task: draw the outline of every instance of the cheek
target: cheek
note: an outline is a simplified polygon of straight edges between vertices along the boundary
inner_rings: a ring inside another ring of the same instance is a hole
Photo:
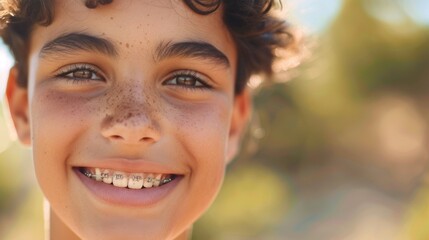
[[[35,162],[36,174],[42,188],[47,196],[50,197],[49,191],[61,191],[61,186],[47,188],[50,186],[63,184],[67,177],[68,172],[67,159],[73,148],[74,142],[88,123],[88,117],[91,110],[86,105],[85,101],[81,100],[55,92],[43,91],[35,92],[31,102],[31,121],[33,152],[33,158]],[[52,181],[54,176],[57,181]]]
[[[40,92],[39,94],[35,94],[31,102],[31,111],[32,139],[36,151],[50,146],[51,150],[62,150],[60,149],[51,149],[60,144],[67,142],[69,144],[75,134],[87,124],[89,119],[88,117],[91,111],[86,105],[86,101],[82,99],[54,92]]]
[[[184,216],[191,216],[194,220],[200,216],[211,204],[218,192],[224,176],[225,169],[226,145],[229,131],[232,103],[222,99],[205,104],[199,104],[183,106],[184,107],[177,106],[174,111],[170,110],[170,120],[175,122],[171,125],[176,128],[177,141],[180,145],[180,149],[186,151],[182,154],[187,157],[187,161],[192,171],[189,181],[191,190],[187,196],[187,200],[183,202]]]
[[[226,144],[229,131],[231,115],[231,107],[229,106],[229,102],[222,98],[218,98],[218,100],[205,103],[187,104],[183,106],[177,105],[163,114],[169,114],[170,126],[175,129],[178,140],[189,153],[193,155],[196,161],[202,161],[208,159],[203,163],[208,165],[221,163],[225,156],[226,150]],[[210,159],[216,159],[216,161],[207,161]]]

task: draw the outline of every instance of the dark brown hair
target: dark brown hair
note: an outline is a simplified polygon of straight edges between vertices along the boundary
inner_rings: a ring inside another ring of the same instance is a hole
[[[275,3],[274,0],[183,0],[191,10],[199,14],[206,15],[213,13],[222,5],[224,12],[223,19],[235,42],[238,53],[237,73],[235,85],[235,92],[240,93],[244,88],[251,75],[256,74],[262,74],[271,75],[273,71],[273,63],[276,59],[275,50],[279,48],[285,49],[289,47],[293,44],[293,37],[289,30],[288,26],[284,20],[276,17],[269,13]],[[15,59],[19,74],[18,82],[20,86],[26,87],[28,74],[28,44],[32,28],[35,24],[48,25],[53,21],[54,13],[53,8],[54,0],[5,0],[0,3],[0,35],[5,43],[10,49]],[[114,0],[83,0],[85,4],[88,8],[95,8],[100,4],[102,5],[111,3]]]

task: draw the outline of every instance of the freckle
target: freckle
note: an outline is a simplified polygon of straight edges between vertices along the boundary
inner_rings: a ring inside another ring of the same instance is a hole
[[[122,45],[122,42],[119,42],[120,45]]]
[[[129,44],[127,43],[126,42],[126,47],[129,48]]]
[[[115,17],[110,17],[111,20],[115,19],[113,18]]]

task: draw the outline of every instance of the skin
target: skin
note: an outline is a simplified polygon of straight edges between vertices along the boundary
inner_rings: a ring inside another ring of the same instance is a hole
[[[234,96],[234,80],[236,72],[236,48],[222,20],[222,9],[207,16],[197,15],[180,1],[175,0],[141,1],[115,1],[111,4],[88,10],[79,0],[64,0],[55,4],[55,20],[50,26],[35,26],[30,38],[28,89],[16,86],[17,72],[15,68],[10,71],[7,93],[10,109],[19,138],[24,143],[32,146],[37,179],[51,207],[50,232],[51,239],[178,239],[188,239],[193,222],[210,206],[220,187],[224,176],[225,167],[237,151],[240,136],[249,116],[250,103],[247,91]],[[183,179],[167,197],[152,205],[140,207],[108,203],[97,198],[82,184],[72,167],[86,166],[91,167],[95,161],[107,161],[111,158],[127,159],[138,169],[143,162],[154,162],[183,175]],[[72,32],[83,33],[103,38],[113,43],[117,54],[113,56],[94,50],[75,50],[64,53],[54,52],[42,53],[45,45],[58,37]],[[211,58],[186,56],[170,56],[160,59],[156,57],[156,50],[162,43],[192,41],[209,43],[226,56],[229,66]],[[211,87],[179,86],[174,80],[177,74],[197,76]],[[89,71],[80,71],[82,66],[91,67]],[[78,70],[71,67],[80,66]]]

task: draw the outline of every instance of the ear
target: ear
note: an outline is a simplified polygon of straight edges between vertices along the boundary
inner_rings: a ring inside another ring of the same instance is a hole
[[[11,115],[15,128],[17,134],[20,141],[25,145],[31,145],[31,140],[29,116],[28,97],[28,93],[27,89],[18,85],[18,71],[16,67],[12,67],[9,73],[8,81],[6,91],[6,95]]]
[[[248,122],[251,115],[251,98],[249,89],[245,89],[243,92],[235,96],[233,110],[229,135],[227,154],[227,162],[229,163],[235,156],[238,153],[240,145],[242,134],[243,136],[244,131],[247,127]]]

